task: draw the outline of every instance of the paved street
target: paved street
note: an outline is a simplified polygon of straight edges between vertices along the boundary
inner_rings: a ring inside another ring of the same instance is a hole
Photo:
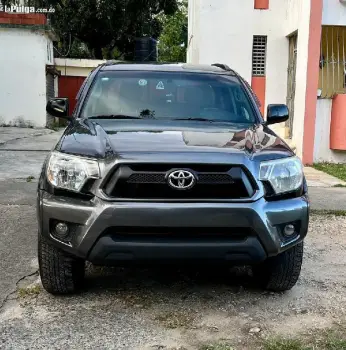
[[[284,324],[291,324],[292,330],[300,317],[310,326],[322,326],[324,322],[332,322],[336,314],[340,317],[346,316],[343,307],[339,308],[335,300],[346,301],[345,284],[345,254],[343,242],[346,238],[346,218],[326,215],[312,215],[311,235],[307,243],[306,262],[300,283],[292,292],[279,296],[259,292],[252,286],[247,274],[235,272],[230,277],[230,282],[225,284],[225,274],[205,271],[180,271],[152,270],[148,271],[101,269],[89,267],[87,280],[88,290],[80,296],[68,298],[53,298],[41,290],[19,296],[18,292],[32,283],[37,284],[35,193],[41,165],[47,153],[58,140],[60,133],[46,130],[28,130],[8,128],[0,129],[0,272],[0,348],[9,349],[47,348],[170,349],[180,346],[190,349],[198,348],[193,340],[208,341],[228,337],[235,341],[251,342],[251,338],[243,337],[254,324],[269,332],[277,319],[276,327],[284,329]],[[313,172],[310,190],[312,208],[318,210],[346,210],[346,189],[331,187],[323,174]],[[302,316],[299,310],[309,310]],[[341,256],[337,264],[334,256]],[[234,330],[233,336],[229,335],[229,330]],[[99,335],[100,324],[103,330]],[[282,312],[276,315],[279,308]]]
[[[30,176],[38,178],[41,168],[41,166],[47,154],[57,142],[62,132],[56,132],[46,129],[32,129],[10,128],[0,128],[0,180],[15,179],[25,179]]]

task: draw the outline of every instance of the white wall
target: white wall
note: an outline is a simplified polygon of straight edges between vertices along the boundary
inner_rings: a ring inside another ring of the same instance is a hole
[[[331,119],[332,99],[318,99],[317,102],[316,116],[315,133],[314,158],[314,162],[324,162],[324,161],[337,163],[346,162],[346,152],[338,151],[334,151],[329,148],[330,144],[330,125]]]
[[[298,30],[302,17],[303,8],[302,8],[304,0],[279,0],[279,2],[283,3],[286,13],[285,18],[285,22],[284,24],[287,37],[288,36]],[[304,1],[307,2],[306,0]]]
[[[293,141],[296,146],[298,156],[302,156],[303,145],[304,123],[306,103],[307,74],[308,64],[307,65],[308,58],[308,53],[310,22],[310,1],[304,0],[289,0],[288,3],[293,7],[289,7],[288,11],[291,12],[291,21],[289,15],[287,22],[291,24],[295,22],[289,30],[290,32],[296,25],[298,32],[297,55],[296,82],[296,86],[294,108],[293,139]],[[316,95],[317,97],[317,90]]]
[[[322,24],[325,25],[340,25],[345,26],[346,24],[346,1],[343,2],[343,3],[338,0],[324,0],[323,3],[323,11]]]
[[[286,103],[287,91],[288,43],[287,36],[299,30],[298,49],[297,80],[295,111],[295,121],[293,141],[297,146],[297,152],[301,153],[303,138],[303,132],[305,105],[309,29],[310,9],[310,0],[271,0],[269,10],[254,10],[254,0],[189,0],[189,36],[190,44],[188,50],[188,62],[209,64],[217,62],[227,64],[236,70],[247,80],[251,83],[252,71],[252,49],[253,35],[267,35],[266,100],[265,104],[276,103]],[[284,128],[281,124],[272,128],[281,135],[284,136]]]
[[[104,60],[95,60],[83,59],[55,58],[55,64],[57,70],[61,71],[61,75],[65,76],[74,76],[87,77],[91,71],[99,65],[105,62]]]
[[[234,69],[250,83],[252,75],[252,53],[253,35],[267,35],[267,69],[266,96],[265,107],[270,103],[286,103],[288,48],[288,41],[286,37],[285,28],[282,23],[285,16],[285,8],[276,1],[271,1],[270,9],[265,11],[254,10],[254,0],[189,0],[189,36],[190,44],[188,50],[188,62],[205,64],[220,63],[225,63]],[[284,134],[283,125],[277,125],[272,128],[283,137]]]
[[[200,29],[199,25],[200,11],[200,0],[188,0],[188,16],[189,20],[188,31],[188,41],[187,58],[187,62],[194,63],[199,63],[199,46]]]
[[[286,103],[287,79],[288,45],[287,35],[295,30],[289,31],[286,18],[289,14],[285,3],[297,2],[301,0],[282,0],[270,1],[270,10],[254,10],[254,0],[189,0],[189,36],[190,44],[188,50],[188,62],[209,64],[217,62],[227,64],[240,73],[247,81],[251,82],[252,72],[252,49],[253,35],[268,35],[267,56],[267,87],[266,96],[269,103]]]
[[[23,29],[0,28],[0,68],[0,108],[0,124],[6,124],[20,120],[38,127],[44,127],[46,124],[46,76],[45,71],[47,59],[47,39],[44,34]]]

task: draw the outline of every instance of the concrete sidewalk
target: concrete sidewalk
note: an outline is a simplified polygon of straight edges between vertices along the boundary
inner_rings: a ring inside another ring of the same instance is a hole
[[[342,185],[346,186],[346,182],[343,181],[339,179],[321,171],[315,169],[311,167],[305,167],[304,170],[305,175],[307,179],[308,185],[310,187],[333,187],[337,185]]]
[[[56,131],[58,132],[48,129],[34,129],[10,127],[0,127],[0,180],[17,179],[25,179],[30,176],[38,178],[41,170],[42,165],[46,156],[58,141],[62,134],[62,130]]]
[[[0,149],[7,144],[10,144],[19,140],[21,140],[50,134],[55,133],[54,131],[49,129],[43,128],[39,128],[33,129],[29,128],[9,127],[0,127]]]

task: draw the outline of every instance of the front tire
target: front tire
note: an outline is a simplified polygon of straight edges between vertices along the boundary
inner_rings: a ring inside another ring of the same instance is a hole
[[[292,248],[274,257],[268,259],[263,263],[253,267],[253,273],[255,278],[264,289],[276,292],[281,292],[289,290],[293,288],[297,282],[299,278],[301,270],[303,259],[304,243],[302,242]]]
[[[52,294],[58,295],[67,294],[71,294],[79,291],[83,283],[85,271],[85,263],[82,259],[75,258],[67,254],[62,250],[52,245],[42,237],[39,237],[38,246],[38,254],[39,268],[42,284],[46,291]]]

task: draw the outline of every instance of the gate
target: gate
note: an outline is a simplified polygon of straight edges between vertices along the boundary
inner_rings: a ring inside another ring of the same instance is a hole
[[[321,45],[320,68],[319,80],[320,98],[327,99],[334,98],[335,95],[346,93],[346,27],[330,26],[323,26],[322,29]]]
[[[289,111],[289,118],[286,123],[286,127],[287,133],[286,137],[292,138],[294,115],[295,92],[296,90],[296,77],[297,55],[297,46],[298,36],[299,35],[295,34],[289,37],[289,53],[288,72],[288,76],[287,99],[287,104]]]
[[[55,97],[55,78],[59,76],[60,72],[56,70],[54,66],[50,65],[46,65],[46,101],[47,103],[50,99]],[[55,123],[55,118],[51,116],[47,113],[46,116],[46,126],[48,127],[52,127]]]
[[[54,85],[54,75],[48,72],[46,75],[46,98],[47,102],[52,98],[56,97],[55,96]],[[54,117],[51,117],[47,112],[46,117],[46,125],[47,127],[51,127],[54,123]]]
[[[76,105],[77,100],[76,99],[79,90],[83,83],[86,78],[87,77],[71,76],[60,76],[59,79],[59,97],[65,97],[69,98],[69,104],[70,102],[69,111],[69,115],[71,115]]]

